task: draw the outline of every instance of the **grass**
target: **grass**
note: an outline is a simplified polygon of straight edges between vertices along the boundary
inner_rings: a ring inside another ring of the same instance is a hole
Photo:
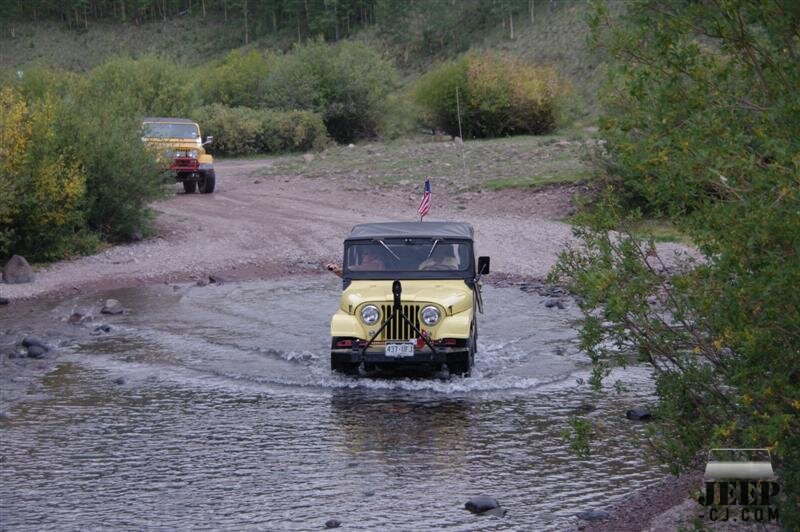
[[[496,190],[514,188],[537,188],[545,185],[572,182],[579,182],[588,179],[591,175],[591,170],[587,170],[575,174],[567,173],[560,173],[548,176],[542,176],[536,175],[530,176],[495,179],[491,179],[483,183],[484,187],[490,190]]]
[[[683,233],[671,222],[667,220],[655,218],[641,218],[633,223],[632,225],[626,226],[627,231],[633,236],[641,240],[646,240],[652,238],[655,243],[678,243],[694,247],[694,243],[689,236]],[[580,223],[581,213],[576,213],[565,218],[563,221],[572,225]]]
[[[421,182],[429,176],[434,187],[442,185],[455,192],[464,192],[482,189],[525,188],[554,183],[581,181],[590,177],[590,168],[584,157],[594,146],[594,140],[588,133],[568,132],[563,134],[543,136],[524,136],[485,140],[468,141],[462,144],[454,142],[433,142],[426,138],[378,143],[365,143],[353,147],[335,146],[315,155],[312,161],[306,162],[302,155],[285,155],[274,157],[271,166],[262,168],[252,174],[259,177],[279,176],[291,174],[312,178],[338,178],[355,179],[376,186],[405,186],[412,182]]]
[[[689,245],[693,244],[692,240],[686,235],[682,233],[670,222],[666,220],[645,218],[636,222],[631,229],[631,233],[638,238],[646,239],[651,238],[656,242],[668,242],[679,243]]]

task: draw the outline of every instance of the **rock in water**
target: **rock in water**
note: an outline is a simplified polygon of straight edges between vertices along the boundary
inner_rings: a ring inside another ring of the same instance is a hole
[[[9,284],[14,284],[29,283],[34,281],[34,274],[29,264],[24,257],[17,255],[13,255],[10,260],[6,263],[2,273],[3,281]]]
[[[471,512],[477,514],[500,508],[499,502],[494,498],[486,496],[478,496],[470,499],[465,503],[465,508]]]
[[[325,523],[325,527],[329,529],[341,527],[341,523],[339,520],[335,519],[330,519]]]
[[[117,315],[124,313],[124,309],[118,300],[114,299],[107,299],[101,311],[104,314]]]
[[[106,333],[111,331],[111,326],[106,324],[102,324],[95,327],[94,332],[106,332]]]
[[[593,521],[609,519],[612,515],[608,512],[600,510],[587,510],[575,514],[578,518],[589,521]]]
[[[9,304],[10,302],[10,300],[9,299],[4,297],[0,297],[0,306],[4,306]]]
[[[120,385],[124,385],[126,381],[125,380],[123,377],[119,377],[113,380],[114,384]]]
[[[214,274],[209,276],[209,283],[211,283],[221,285],[225,283],[226,279],[220,275]]]
[[[642,421],[647,421],[652,419],[652,416],[649,410],[645,407],[637,407],[627,411],[626,414],[627,419],[631,420]]]
[[[37,336],[30,335],[24,337],[22,341],[22,347],[29,348],[33,346],[37,346],[42,348],[46,351],[49,351],[50,347],[46,342]]]
[[[36,345],[32,345],[27,348],[28,357],[37,359],[42,357],[46,354],[48,350],[42,346]]]
[[[492,509],[491,509],[481,513],[481,515],[490,516],[500,517],[504,517],[507,513],[507,509],[500,507]]]

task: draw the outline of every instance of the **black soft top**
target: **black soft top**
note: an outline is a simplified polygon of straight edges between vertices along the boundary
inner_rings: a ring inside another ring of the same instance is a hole
[[[143,117],[142,120],[143,123],[175,123],[196,124],[196,122],[190,119],[180,118],[158,117]]]
[[[382,239],[387,238],[432,238],[473,240],[473,229],[470,224],[462,222],[432,222],[392,222],[360,224],[353,227],[346,240]]]

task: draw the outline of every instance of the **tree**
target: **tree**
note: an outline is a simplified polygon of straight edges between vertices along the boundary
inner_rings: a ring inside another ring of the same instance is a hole
[[[800,269],[800,143],[800,71],[799,50],[800,6],[791,0],[764,2],[750,0],[666,2],[643,0],[630,3],[622,23],[612,23],[600,3],[590,20],[594,42],[614,62],[606,115],[601,121],[604,151],[605,192],[576,233],[583,245],[565,251],[555,274],[582,298],[584,317],[581,342],[595,364],[591,383],[599,387],[612,364],[627,362],[629,354],[652,366],[656,377],[659,421],[650,432],[654,448],[676,469],[687,467],[699,452],[710,447],[768,447],[772,452],[784,488],[782,526],[795,529],[800,523]],[[653,241],[641,241],[625,229],[641,212],[668,217],[693,240],[701,257],[671,264],[657,253]]]

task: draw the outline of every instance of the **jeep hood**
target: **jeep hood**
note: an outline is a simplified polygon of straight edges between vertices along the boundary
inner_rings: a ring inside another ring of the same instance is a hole
[[[448,315],[465,311],[472,306],[473,292],[462,280],[408,280],[401,282],[402,289],[401,300],[405,303],[433,303],[442,306]],[[391,303],[394,299],[392,292],[393,281],[354,280],[343,293],[341,299],[341,307],[344,312],[353,312],[357,306],[367,302],[380,303]]]
[[[153,137],[149,138],[145,137],[144,140],[147,144],[161,148],[180,149],[196,149],[201,150],[201,144],[198,139],[165,138],[155,138]]]

